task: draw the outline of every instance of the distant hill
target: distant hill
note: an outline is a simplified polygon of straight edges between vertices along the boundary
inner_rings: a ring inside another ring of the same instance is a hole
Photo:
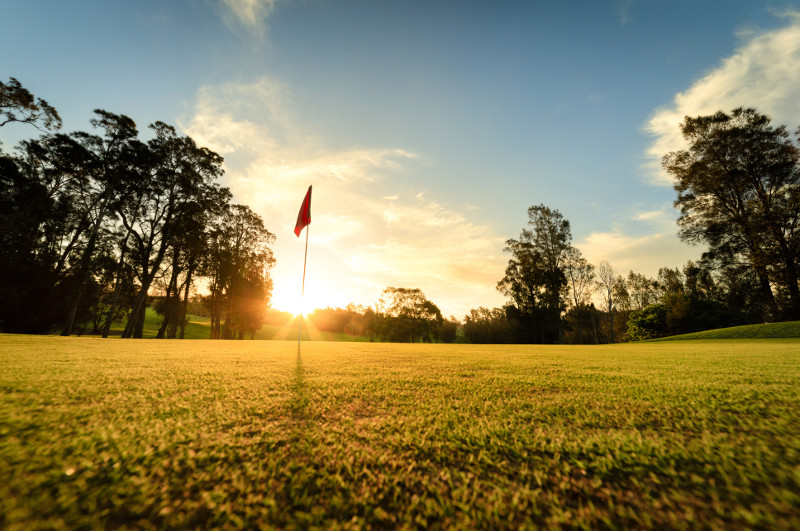
[[[800,338],[800,321],[747,325],[718,329],[710,330],[688,334],[667,337],[654,340],[659,341],[706,339],[759,339],[782,338]]]

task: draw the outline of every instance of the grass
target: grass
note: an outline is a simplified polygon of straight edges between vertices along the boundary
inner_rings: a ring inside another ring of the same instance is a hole
[[[299,352],[294,341],[244,342],[115,340],[0,335],[0,529],[133,527],[138,528],[234,527],[324,528],[444,527],[723,528],[800,528],[800,340],[688,341],[594,347],[429,345],[309,342]]]
[[[720,340],[718,339],[768,339],[791,338],[800,338],[800,321],[787,322],[747,325],[712,330],[663,338],[653,341],[687,340],[702,339]]]

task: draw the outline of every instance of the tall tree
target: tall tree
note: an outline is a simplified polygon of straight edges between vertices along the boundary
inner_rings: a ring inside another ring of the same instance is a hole
[[[595,267],[584,258],[578,249],[574,247],[571,247],[567,250],[566,259],[564,263],[572,307],[575,309],[576,323],[578,330],[578,342],[583,344],[583,325],[586,317],[590,315],[586,310],[589,302],[595,277]]]
[[[529,207],[528,213],[530,229],[522,229],[519,240],[507,239],[505,251],[512,255],[503,278],[498,282],[497,289],[512,300],[507,308],[510,319],[515,322],[520,341],[546,343],[563,341],[563,322],[560,315],[566,308],[566,291],[567,281],[564,268],[571,241],[570,223],[557,211],[543,205]]]
[[[272,294],[272,282],[269,273],[275,262],[270,246],[276,237],[265,228],[262,219],[245,205],[232,205],[218,221],[211,232],[203,270],[209,281],[209,294],[205,301],[211,314],[211,339],[242,339],[247,332],[253,337],[262,324]]]
[[[72,135],[83,148],[86,155],[85,167],[89,168],[88,178],[83,181],[84,186],[80,195],[84,210],[90,221],[86,243],[76,269],[76,286],[72,304],[68,312],[62,335],[70,335],[75,322],[76,313],[91,273],[89,269],[103,224],[113,211],[114,205],[120,198],[123,180],[131,178],[131,173],[139,177],[138,160],[135,156],[138,134],[135,123],[128,117],[97,109],[93,112],[98,116],[90,121],[93,127],[102,129],[104,133],[102,137],[78,131]]]
[[[736,108],[729,115],[721,111],[711,116],[686,117],[681,126],[683,135],[689,143],[689,149],[667,154],[663,160],[664,168],[676,179],[675,188],[678,194],[675,204],[681,211],[679,222],[681,239],[691,242],[708,243],[710,254],[729,263],[742,259],[749,264],[759,279],[761,297],[771,317],[800,318],[800,288],[798,284],[800,249],[800,152],[784,126],[773,127],[768,117],[752,109]],[[786,301],[775,300],[774,285]]]
[[[610,342],[615,343],[614,324],[615,297],[616,293],[615,284],[618,277],[612,266],[606,261],[601,261],[597,269],[597,286],[603,298],[603,304],[608,315],[610,334]]]
[[[157,122],[151,126],[156,136],[147,143],[152,158],[149,170],[133,186],[141,195],[130,195],[120,203],[117,212],[133,241],[134,255],[140,287],[122,337],[141,337],[148,292],[163,263],[168,250],[178,235],[180,212],[186,203],[194,201],[203,195],[222,172],[222,158],[212,151],[197,146],[191,138],[179,136],[173,127],[161,122]]]

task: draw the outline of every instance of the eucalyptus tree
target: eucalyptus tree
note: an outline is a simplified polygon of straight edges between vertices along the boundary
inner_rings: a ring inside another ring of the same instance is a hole
[[[229,205],[231,194],[227,188],[222,188],[213,183],[206,186],[204,190],[193,199],[182,204],[175,219],[175,229],[168,253],[168,274],[162,306],[163,321],[156,337],[174,338],[180,330],[179,338],[183,338],[190,290],[195,280],[203,258],[208,250],[208,240],[213,221],[224,214]]]
[[[222,157],[206,148],[198,147],[191,138],[179,136],[174,128],[162,122],[150,125],[156,135],[148,143],[151,160],[147,171],[141,175],[134,187],[138,192],[120,202],[117,212],[132,241],[132,258],[140,286],[123,333],[123,337],[142,337],[145,310],[149,290],[163,263],[168,250],[179,235],[180,227],[180,213],[187,203],[197,200],[222,173]]]
[[[87,169],[87,178],[79,181],[81,189],[78,195],[82,210],[89,219],[89,225],[85,244],[76,267],[76,287],[61,335],[70,335],[75,322],[76,312],[91,275],[90,266],[102,227],[114,210],[115,205],[121,198],[124,182],[131,179],[131,175],[140,176],[139,160],[135,155],[138,151],[137,131],[135,122],[128,117],[98,109],[94,111],[97,117],[90,121],[93,127],[103,129],[103,137],[83,132],[76,132],[71,135],[83,148],[86,158],[83,164]]]
[[[202,273],[208,280],[209,295],[205,298],[210,314],[211,328],[210,335],[211,339],[242,339],[248,332],[252,338],[262,324],[271,297],[273,285],[269,272],[276,262],[270,247],[276,237],[264,227],[263,220],[248,207],[243,205],[230,205],[216,221],[209,234],[208,246],[202,266]]]
[[[721,111],[709,116],[687,117],[680,126],[684,137],[689,143],[688,149],[666,154],[662,165],[675,179],[675,189],[678,195],[674,205],[682,211],[679,221],[681,239],[691,242],[708,244],[710,256],[734,266],[738,262],[747,262],[758,277],[762,302],[768,311],[766,317],[800,317],[800,170],[800,151],[784,126],[773,127],[768,117],[752,109],[736,108],[729,115]],[[776,288],[782,300],[777,300],[772,288]]]
[[[610,334],[610,342],[615,343],[614,322],[614,312],[617,292],[616,285],[619,278],[611,264],[605,260],[600,262],[597,269],[597,281],[596,285],[602,297],[604,308],[608,315]]]
[[[570,302],[576,313],[576,322],[578,330],[578,339],[579,343],[583,343],[583,323],[584,319],[591,295],[595,276],[595,267],[584,258],[578,249],[574,247],[570,247],[567,251],[566,258],[564,262],[564,268],[570,295]]]
[[[565,273],[565,265],[571,244],[570,223],[557,211],[543,205],[528,208],[528,224],[531,228],[522,230],[519,240],[508,239],[504,250],[512,255],[503,278],[498,282],[497,289],[512,300],[507,309],[511,320],[515,322],[520,340],[527,342],[563,342],[563,323],[561,315],[566,308],[566,295],[567,279]]]
[[[7,83],[0,82],[0,128],[12,122],[24,123],[32,125],[40,130],[58,130],[62,124],[61,118],[56,110],[44,100],[36,97],[21,85],[17,79],[11,77]]]
[[[385,341],[396,342],[434,342],[439,336],[444,320],[440,310],[434,303],[427,299],[422,291],[417,288],[403,288],[387,287],[383,292],[380,303],[383,310],[379,333],[380,337]]]

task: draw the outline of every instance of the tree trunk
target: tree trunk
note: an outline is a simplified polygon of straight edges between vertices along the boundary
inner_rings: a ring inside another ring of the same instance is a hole
[[[103,327],[103,338],[107,338],[115,315],[118,303],[121,286],[120,278],[123,271],[125,251],[127,247],[127,242],[130,235],[130,231],[128,231],[120,247],[120,256],[115,274],[115,282],[114,291],[111,304],[108,312],[106,321]]]
[[[165,335],[166,330],[170,321],[170,296],[172,284],[171,280],[167,287],[165,295],[164,307],[164,314],[161,326],[160,326],[156,336],[157,339],[163,339]]]
[[[105,211],[110,195],[109,191],[106,191],[98,209],[97,218],[94,224],[86,247],[80,261],[80,265],[78,271],[78,286],[72,303],[68,312],[66,321],[61,336],[67,336],[71,335],[74,325],[78,306],[85,291],[85,287],[89,277],[89,266],[102,222],[105,216]]]
[[[183,301],[182,306],[181,318],[179,326],[180,326],[180,339],[184,339],[185,330],[188,313],[188,300],[191,282],[192,274],[193,272],[192,267],[189,267],[187,274],[187,278],[185,284],[185,288]]]
[[[609,308],[609,313],[610,335],[610,343],[615,343],[614,321],[613,314],[613,308]]]

